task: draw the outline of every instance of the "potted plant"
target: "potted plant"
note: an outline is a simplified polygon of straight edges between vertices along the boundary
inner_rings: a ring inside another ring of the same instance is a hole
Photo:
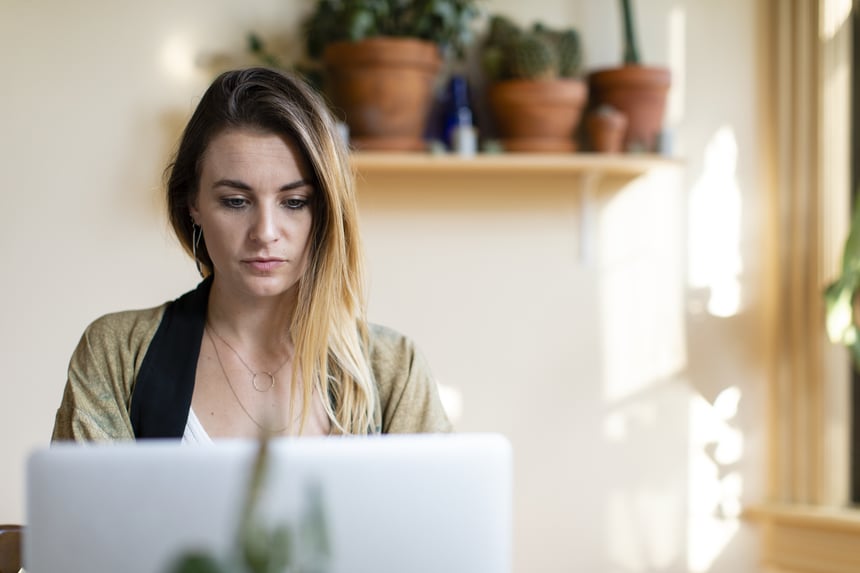
[[[595,71],[588,76],[591,102],[596,106],[607,104],[621,111],[627,118],[627,130],[625,138],[625,150],[652,152],[657,151],[659,134],[662,130],[666,98],[671,81],[670,72],[666,67],[643,66],[640,59],[631,0],[619,0],[623,18],[624,41],[623,66]]]
[[[570,152],[576,150],[575,134],[587,99],[587,90],[584,82],[578,77],[581,69],[581,47],[578,33],[575,29],[554,30],[536,22],[530,30],[522,29],[505,17],[496,15],[491,18],[488,34],[483,45],[483,66],[489,81],[487,92],[488,102],[500,134],[503,148],[508,151],[549,152]]]
[[[423,134],[433,99],[433,89],[444,58],[462,53],[471,36],[471,23],[478,13],[475,0],[319,0],[303,26],[308,56],[318,64],[322,73],[324,90],[349,127],[351,141],[356,148],[386,150],[424,150]]]

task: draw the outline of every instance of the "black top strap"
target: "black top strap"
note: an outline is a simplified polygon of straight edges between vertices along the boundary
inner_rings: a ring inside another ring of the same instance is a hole
[[[211,275],[194,289],[168,304],[158,328],[150,344],[143,361],[131,396],[130,416],[135,438],[182,438],[191,404],[198,360],[204,331],[208,301],[212,283]]]

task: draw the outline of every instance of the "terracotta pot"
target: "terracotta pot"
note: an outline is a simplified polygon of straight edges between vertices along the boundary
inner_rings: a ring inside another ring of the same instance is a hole
[[[613,108],[607,109],[594,109],[586,115],[585,125],[589,140],[591,149],[596,152],[607,153],[621,153],[624,149],[624,140],[626,133],[628,120],[624,114]]]
[[[436,44],[411,38],[384,38],[380,37],[356,42],[337,42],[326,46],[323,57],[326,70],[326,92],[349,126],[351,142],[355,148],[373,150],[424,150],[423,136],[432,101],[434,83],[441,66],[441,59]]]
[[[663,127],[666,97],[671,83],[670,71],[663,67],[624,66],[624,67],[600,70],[589,75],[590,101],[596,106],[607,104],[619,110],[627,117],[628,123],[624,146],[626,151],[638,151],[657,152],[658,138]]]
[[[571,152],[577,149],[574,134],[579,124],[587,98],[587,90],[584,82],[578,79],[557,79],[553,80],[511,80],[496,82],[488,87],[489,104],[502,138],[502,145],[506,151],[545,152]]]

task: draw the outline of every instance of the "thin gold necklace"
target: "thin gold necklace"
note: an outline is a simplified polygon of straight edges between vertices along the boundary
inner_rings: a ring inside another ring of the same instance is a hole
[[[240,407],[247,417],[261,430],[273,434],[280,434],[289,428],[289,423],[285,426],[279,429],[272,428],[257,421],[243,404],[235,390],[224,367],[218,350],[210,333],[211,325],[207,325],[205,331],[214,350],[218,364],[233,395]]]
[[[259,392],[267,392],[275,386],[275,375],[284,367],[291,357],[290,352],[279,367],[275,370],[271,372],[263,370],[259,371],[254,371],[231,344],[224,339],[207,320],[207,326],[215,335],[219,339],[233,352],[241,363],[251,375],[251,384],[254,389]],[[267,387],[261,388],[258,384],[257,379],[262,374],[269,377],[270,383]]]

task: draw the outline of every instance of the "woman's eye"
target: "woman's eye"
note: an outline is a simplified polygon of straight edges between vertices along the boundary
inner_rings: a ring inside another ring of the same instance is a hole
[[[293,199],[288,199],[283,203],[287,208],[296,210],[305,207],[307,204],[307,200],[302,199],[292,198]]]
[[[247,204],[247,200],[243,198],[239,197],[228,197],[223,199],[222,200],[222,204],[226,207],[234,209],[238,209],[243,207]]]

